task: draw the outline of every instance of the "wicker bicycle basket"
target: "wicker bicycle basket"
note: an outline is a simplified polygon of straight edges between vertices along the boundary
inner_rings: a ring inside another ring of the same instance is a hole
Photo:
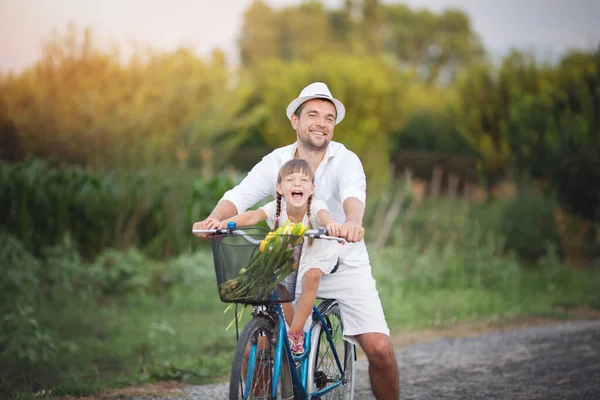
[[[220,235],[213,237],[211,241],[217,282],[220,299],[224,302],[257,305],[291,302],[295,300],[296,281],[302,249],[303,236],[269,234],[268,238],[265,231],[254,231],[246,230],[247,235],[255,241],[262,241],[261,245],[252,243],[245,237],[237,235]]]

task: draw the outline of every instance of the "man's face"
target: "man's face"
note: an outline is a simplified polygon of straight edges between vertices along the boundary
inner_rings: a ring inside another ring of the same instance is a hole
[[[313,99],[304,103],[304,107],[302,109],[299,118],[294,114],[291,118],[292,127],[296,130],[298,139],[301,145],[310,150],[317,151],[324,151],[331,140],[334,131],[336,116],[336,111],[335,107],[330,101],[318,99]]]

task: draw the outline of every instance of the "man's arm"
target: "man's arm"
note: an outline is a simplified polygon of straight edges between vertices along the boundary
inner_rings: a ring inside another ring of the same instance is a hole
[[[246,177],[234,188],[225,192],[219,204],[228,201],[230,204],[214,210],[215,216],[222,216],[222,214],[230,214],[225,216],[228,217],[241,213],[245,211],[267,196],[275,194],[275,189],[279,167],[275,158],[271,153],[265,157],[249,171]],[[234,210],[229,207],[233,204]],[[235,214],[231,214],[232,210]]]
[[[362,225],[364,215],[366,198],[366,178],[362,164],[357,155],[349,151],[343,158],[337,168],[343,167],[343,171],[339,171],[339,195],[342,203],[345,216],[345,220],[342,226],[341,234],[348,242],[358,242],[362,240],[364,236],[364,229]]]
[[[224,194],[222,198],[207,218],[201,221],[196,222],[192,225],[194,230],[208,230],[217,228],[223,220],[230,218],[240,213],[245,211],[262,199],[271,194],[276,182],[276,175],[278,170],[273,159],[266,156],[256,165],[252,169],[244,179],[235,187]],[[207,239],[211,236],[207,234],[195,234],[202,239]]]
[[[212,218],[221,221],[231,218],[239,214],[236,206],[232,202],[228,200],[221,200],[216,206],[211,213],[208,218]]]
[[[358,242],[363,239],[365,230],[362,225],[365,207],[362,201],[354,197],[348,197],[343,203],[344,213],[345,211],[346,219],[342,226],[341,235],[346,238],[347,241],[352,242]]]

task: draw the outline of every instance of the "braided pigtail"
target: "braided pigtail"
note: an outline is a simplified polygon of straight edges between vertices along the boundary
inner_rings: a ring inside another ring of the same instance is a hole
[[[312,220],[311,208],[312,198],[314,196],[310,195],[308,199],[307,204],[307,209],[308,229],[313,229]],[[308,247],[311,247],[314,241],[314,237],[309,237],[308,240]]]
[[[275,221],[273,230],[277,230],[279,227],[279,223],[281,211],[281,205],[282,195],[278,192],[276,196],[276,210]]]

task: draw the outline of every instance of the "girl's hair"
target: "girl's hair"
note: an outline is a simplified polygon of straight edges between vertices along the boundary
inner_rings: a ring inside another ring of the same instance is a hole
[[[298,173],[302,173],[308,176],[313,184],[315,179],[314,172],[308,163],[303,159],[292,159],[283,164],[279,171],[277,182],[280,185],[284,178],[291,174]],[[281,210],[281,201],[283,196],[279,193],[276,194],[276,215],[275,219],[274,230],[278,229]],[[307,202],[307,208],[306,212],[308,220],[308,229],[313,229],[311,214],[312,195],[310,195]],[[309,247],[313,244],[314,238],[308,238],[308,245]]]

